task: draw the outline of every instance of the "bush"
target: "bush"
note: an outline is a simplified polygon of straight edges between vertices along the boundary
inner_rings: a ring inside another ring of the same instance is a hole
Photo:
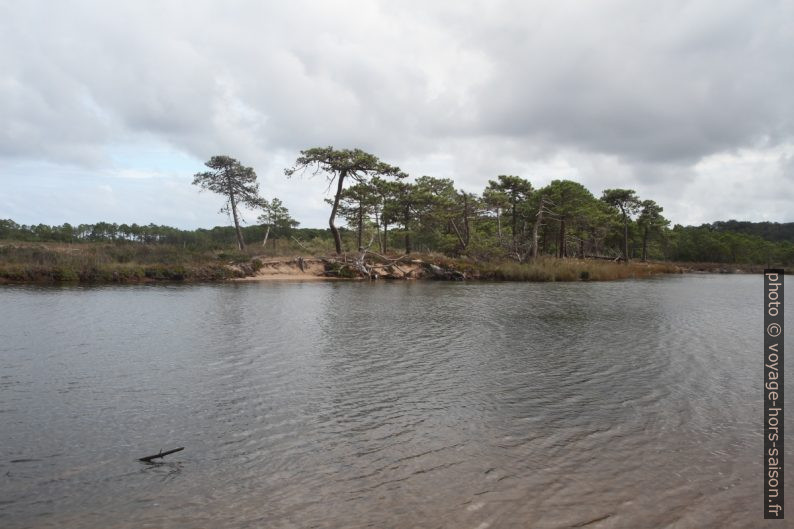
[[[55,267],[52,272],[52,277],[54,281],[63,282],[79,281],[80,278],[76,271],[69,268],[61,267]]]

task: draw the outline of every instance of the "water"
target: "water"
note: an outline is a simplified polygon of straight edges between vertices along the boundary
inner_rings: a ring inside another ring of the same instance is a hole
[[[300,283],[78,288],[2,287],[0,301],[0,527],[55,527],[480,528],[712,528],[783,527],[762,521],[762,337],[762,276],[679,276],[653,280],[565,284],[489,283]],[[181,445],[187,449],[154,466],[138,462],[136,458]]]

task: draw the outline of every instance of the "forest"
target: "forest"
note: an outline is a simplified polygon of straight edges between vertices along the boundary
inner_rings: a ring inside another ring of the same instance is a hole
[[[794,223],[720,221],[699,226],[684,226],[664,227],[647,239],[648,259],[681,262],[703,262],[792,266],[794,260]],[[183,230],[167,226],[106,223],[71,225],[20,225],[9,219],[0,219],[0,241],[73,243],[84,242],[99,242],[119,244],[137,244],[175,245],[196,250],[224,250],[235,246],[235,229],[230,226],[220,226],[210,229]],[[266,247],[261,246],[268,226],[255,224],[240,228],[245,240],[253,244],[252,251],[273,255],[300,250],[299,242],[312,253],[326,253],[333,250],[333,237],[329,229],[299,228],[294,225],[278,225],[272,229]],[[457,236],[452,227],[452,233],[434,233],[430,230],[416,229],[409,236],[415,251],[425,253],[435,252],[458,256]],[[392,228],[387,224],[389,231],[377,241],[379,251],[382,240],[386,253],[404,251],[405,233],[399,226]],[[629,253],[632,258],[642,258],[643,230],[635,219],[629,222]],[[481,239],[487,220],[478,220],[469,226],[470,255],[479,255],[473,251],[482,247]],[[345,250],[354,251],[357,240],[357,230],[340,227]],[[612,257],[620,253],[619,227],[613,226],[610,240],[613,245],[605,250]],[[559,227],[546,227],[539,232],[541,250],[546,239],[557,241]],[[554,255],[557,249],[554,242],[548,242],[541,254]],[[502,227],[504,240],[512,241],[512,230],[510,224]],[[375,230],[373,221],[367,221],[363,236],[368,238]],[[573,237],[569,244],[569,255],[578,257],[576,241]],[[489,249],[493,257],[498,255],[499,246]],[[439,245],[438,241],[446,241],[448,246]]]
[[[102,243],[115,247],[109,260],[184,262],[187,255],[205,263],[208,252],[241,260],[256,256],[321,255],[354,253],[380,255],[431,254],[481,263],[527,263],[542,259],[629,260],[776,266],[790,266],[794,261],[794,224],[729,220],[694,226],[670,225],[662,206],[651,198],[638,196],[634,189],[604,189],[597,195],[573,180],[556,180],[537,188],[529,180],[517,175],[496,175],[478,194],[459,189],[452,179],[424,176],[409,180],[404,172],[363,151],[319,147],[302,151],[293,166],[284,170],[287,178],[300,179],[299,186],[313,186],[317,177],[334,193],[327,200],[330,212],[328,229],[302,228],[279,199],[261,197],[255,171],[229,156],[214,156],[205,164],[209,170],[195,174],[193,184],[227,199],[221,212],[227,214],[231,225],[205,229],[185,230],[167,226],[110,223],[46,225],[20,225],[10,219],[0,220],[0,240],[33,243]],[[242,206],[260,213],[256,223],[246,226],[239,213]],[[15,250],[20,267],[27,258]],[[0,256],[8,261],[11,250],[5,249]],[[217,268],[199,275],[219,275]],[[134,247],[150,248],[135,253]],[[132,250],[135,257],[123,257]]]

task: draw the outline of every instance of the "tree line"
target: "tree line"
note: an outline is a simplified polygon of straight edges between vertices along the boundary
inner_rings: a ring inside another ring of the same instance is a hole
[[[74,225],[67,223],[60,225],[21,225],[10,219],[0,219],[0,240],[11,240],[33,242],[46,242],[69,243],[86,242],[164,244],[187,246],[197,249],[218,249],[227,248],[236,242],[236,235],[234,226],[219,226],[209,229],[184,230],[164,225],[145,225],[103,222]],[[268,227],[270,227],[270,238],[286,238],[292,233],[308,239],[326,236],[327,229],[294,229],[294,223],[287,226],[277,224],[273,227],[258,224],[240,227],[245,240],[264,242]]]
[[[105,223],[55,226],[19,226],[9,220],[0,220],[0,239],[71,242],[76,241],[101,241],[180,244],[201,247],[228,245],[233,241],[242,250],[246,239],[267,242],[268,237],[332,242],[335,251],[430,252],[488,260],[512,260],[523,262],[542,256],[593,258],[780,264],[794,264],[794,223],[787,224],[728,221],[698,226],[671,226],[661,205],[628,189],[606,189],[597,197],[578,182],[557,179],[545,186],[535,188],[529,180],[515,175],[500,175],[489,181],[480,194],[457,189],[452,179],[422,176],[409,181],[405,172],[359,149],[339,149],[320,147],[301,151],[293,166],[284,170],[287,177],[322,176],[334,194],[327,200],[330,210],[327,230],[300,229],[281,200],[261,198],[255,170],[228,156],[214,156],[205,164],[209,170],[194,174],[194,184],[226,198],[222,212],[228,214],[233,226],[202,230],[181,230],[165,226]],[[256,225],[243,227],[239,213],[241,205],[261,212]]]
[[[301,151],[293,167],[284,170],[288,178],[298,173],[324,174],[329,186],[337,188],[330,205],[329,227],[334,237],[336,253],[342,253],[342,242],[335,222],[339,214],[356,234],[356,248],[360,251],[375,244],[383,254],[390,246],[389,229],[401,235],[403,252],[410,253],[417,248],[453,255],[466,255],[489,259],[514,259],[521,262],[543,255],[591,257],[616,257],[616,246],[623,260],[629,260],[629,224],[636,221],[641,227],[643,239],[643,258],[647,258],[649,246],[669,223],[660,213],[664,210],[652,200],[641,200],[632,189],[608,189],[598,198],[579,183],[568,180],[557,180],[538,190],[526,179],[513,175],[498,175],[479,195],[457,189],[451,179],[422,176],[409,183],[406,173],[361,150],[321,147]]]

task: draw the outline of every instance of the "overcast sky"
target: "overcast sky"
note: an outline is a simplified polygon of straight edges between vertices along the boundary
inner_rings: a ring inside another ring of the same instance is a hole
[[[626,187],[660,203],[673,223],[694,224],[728,219],[794,221],[794,3],[786,1],[491,1],[474,3],[455,1],[266,2],[262,1],[68,1],[0,0],[0,216],[22,223],[151,222],[193,229],[228,223],[218,212],[223,200],[191,185],[192,177],[213,154],[227,154],[256,169],[264,197],[280,197],[304,227],[326,225],[325,181],[306,177],[287,179],[283,173],[302,149],[314,146],[360,147],[412,174],[454,178],[460,188],[477,193],[498,174],[518,174],[539,187],[555,179],[578,180],[599,197],[604,188]]]

